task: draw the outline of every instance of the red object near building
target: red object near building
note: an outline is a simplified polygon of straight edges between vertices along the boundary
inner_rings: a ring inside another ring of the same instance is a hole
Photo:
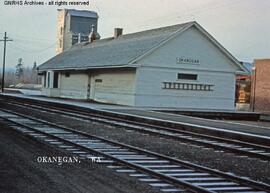
[[[251,75],[247,74],[249,75],[238,75],[236,76],[236,80],[244,80],[252,78],[251,77]]]

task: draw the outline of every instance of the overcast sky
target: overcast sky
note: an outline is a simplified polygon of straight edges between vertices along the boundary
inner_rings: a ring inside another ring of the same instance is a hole
[[[252,62],[254,58],[270,58],[270,0],[94,0],[90,1],[90,6],[74,7],[40,6],[5,6],[2,0],[1,0],[0,9],[0,37],[3,37],[5,31],[8,31],[8,36],[15,41],[8,43],[7,52],[7,59],[6,63],[8,67],[12,67],[16,65],[19,58],[23,58],[24,65],[32,66],[35,60],[39,65],[55,55],[56,31],[57,8],[73,8],[97,11],[99,15],[99,23],[98,30],[102,38],[112,36],[114,27],[124,27],[124,33],[134,32],[164,26],[172,25],[194,20],[200,24],[240,61],[245,61]],[[2,62],[3,42],[0,42],[0,66],[2,66]]]

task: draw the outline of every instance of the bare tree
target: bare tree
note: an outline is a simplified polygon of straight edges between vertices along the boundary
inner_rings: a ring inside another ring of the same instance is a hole
[[[13,85],[14,86],[18,84],[18,83],[27,84],[37,84],[40,82],[39,79],[37,71],[37,64],[38,63],[34,62],[32,67],[24,67],[24,65],[21,57],[18,60],[18,65],[17,63],[15,72],[13,71],[6,71],[5,74],[5,87],[9,87]],[[1,71],[0,73],[0,79],[2,76]],[[1,86],[1,81],[0,84]]]

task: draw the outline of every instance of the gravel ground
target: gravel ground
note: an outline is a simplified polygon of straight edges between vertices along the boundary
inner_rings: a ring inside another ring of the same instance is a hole
[[[174,157],[194,163],[223,171],[232,173],[239,176],[249,177],[249,178],[270,184],[270,162],[262,161],[245,157],[240,157],[230,153],[225,153],[213,150],[179,142],[174,140],[164,139],[157,136],[152,136],[117,127],[109,126],[103,124],[84,121],[76,119],[68,118],[64,116],[47,113],[45,114],[37,111],[34,113],[21,108],[16,108],[16,110],[27,114],[31,114],[39,118],[55,122],[92,134],[100,136],[143,148],[160,153]]]
[[[95,193],[136,193],[140,192],[155,193],[161,192],[158,190],[153,188],[146,184],[141,183],[134,178],[130,177],[125,174],[116,173],[100,164],[90,162],[83,160],[79,163],[56,165],[58,164],[40,163],[37,162],[37,156],[73,156],[66,152],[56,149],[51,146],[40,143],[28,137],[20,135],[12,129],[6,126],[1,121],[0,132],[0,193],[27,193],[31,192],[36,193]]]

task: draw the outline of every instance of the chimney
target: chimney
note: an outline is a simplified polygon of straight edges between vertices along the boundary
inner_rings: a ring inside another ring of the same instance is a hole
[[[95,25],[92,25],[92,27],[91,31],[89,35],[89,42],[94,42],[92,41],[96,40],[96,35],[94,29]]]
[[[79,33],[78,36],[78,44],[82,43],[81,42],[81,36],[82,38],[81,33]]]
[[[115,39],[122,35],[123,33],[123,29],[121,28],[115,28],[114,31],[114,39]]]

